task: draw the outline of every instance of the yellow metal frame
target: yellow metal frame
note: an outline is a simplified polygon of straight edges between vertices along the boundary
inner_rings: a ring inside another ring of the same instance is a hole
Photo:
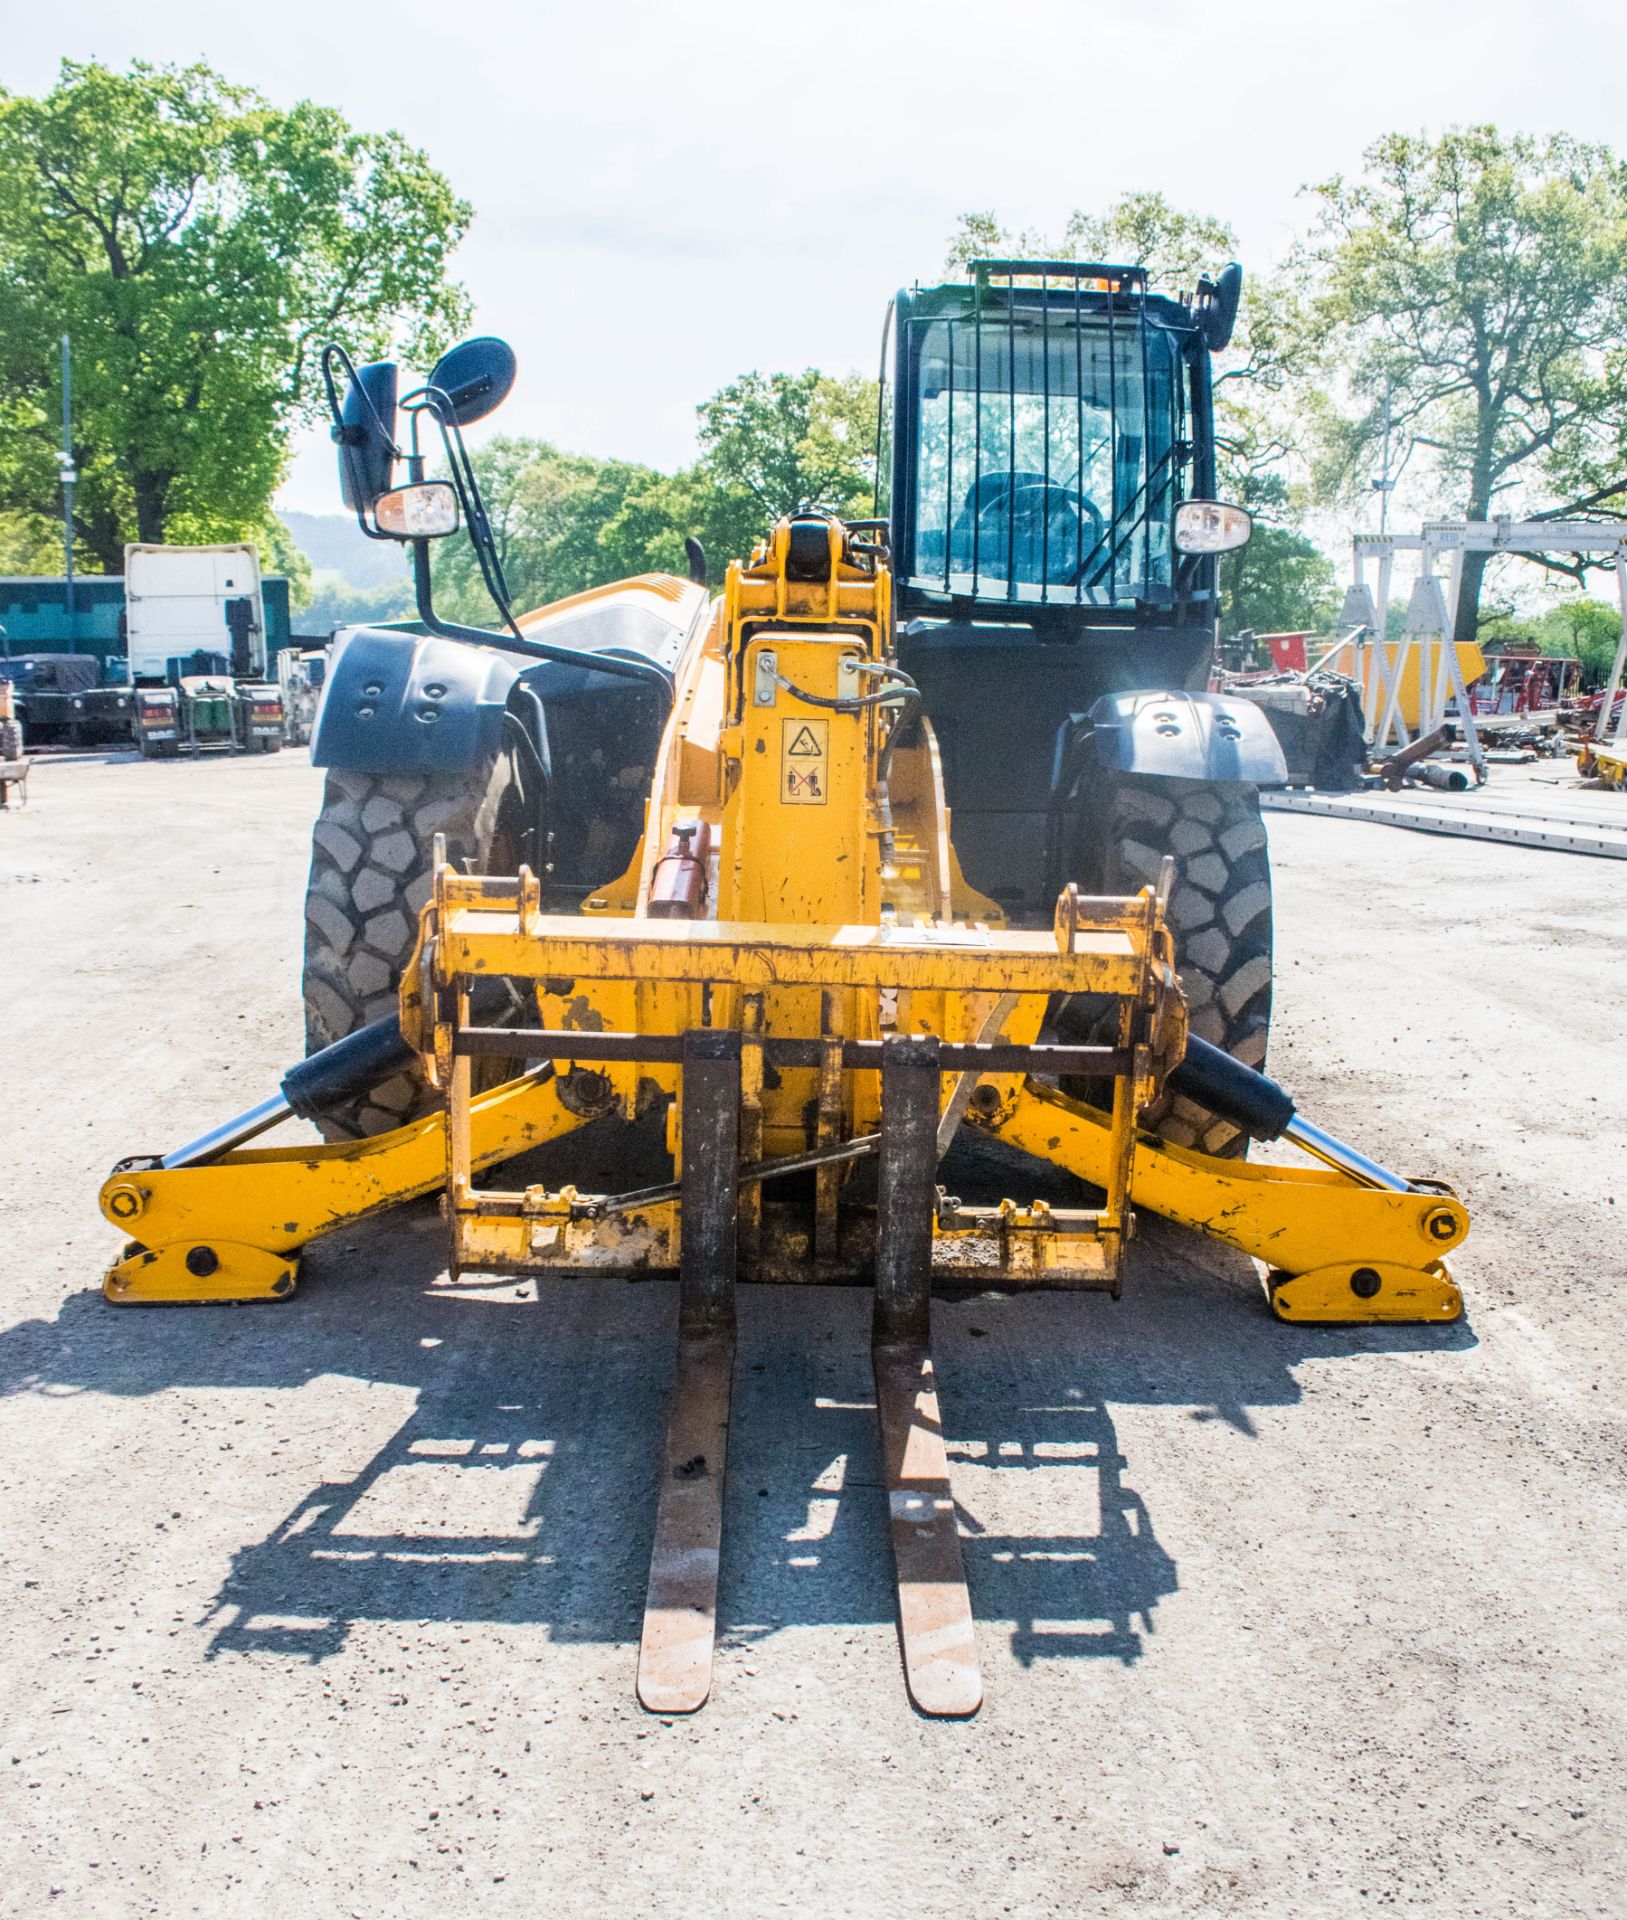
[[[933,1273],[962,1284],[1117,1287],[1136,1206],[1145,1206],[1261,1261],[1273,1310],[1283,1320],[1449,1320],[1462,1305],[1442,1258],[1467,1234],[1467,1213],[1446,1191],[1389,1192],[1337,1171],[1216,1160],[1140,1134],[1135,1123],[1185,1049],[1185,1014],[1159,895],[1083,900],[1067,889],[1050,930],[1014,930],[959,874],[931,726],[896,738],[910,692],[892,657],[891,578],[832,522],[816,567],[784,521],[749,566],[731,565],[722,598],[682,664],[637,853],[625,874],[570,915],[548,912],[535,876],[468,877],[439,861],[401,996],[401,1021],[445,1110],[365,1143],[237,1151],[185,1169],[130,1162],[103,1186],[101,1208],[132,1242],[106,1277],[108,1298],[133,1303],[284,1298],[295,1286],[298,1250],[332,1228],[443,1189],[455,1268],[667,1273],[678,1265],[680,1204],[671,1192],[628,1203],[544,1188],[487,1190],[476,1176],[611,1109],[630,1118],[668,1100],[669,1146],[682,1165],[680,1036],[702,1028],[733,1028],[741,1037],[740,1159],[749,1166],[869,1138],[882,1123],[880,1072],[843,1065],[843,1045],[925,1033],[947,1045],[1035,1045],[1055,995],[1090,994],[1117,1007],[1112,1095],[1101,1111],[1020,1072],[946,1072],[940,1081],[941,1128],[966,1121],[1102,1189],[1102,1205],[1070,1212],[1015,1200],[976,1210],[939,1198],[932,1236]],[[751,1179],[739,1188],[742,1262],[756,1277],[830,1279],[864,1258],[863,1225],[841,1208],[843,1165],[821,1164],[812,1209],[776,1208]],[[484,976],[531,983],[544,1030],[582,1035],[581,1045],[490,1092],[473,1091],[470,987]],[[651,905],[662,862],[693,843],[710,847],[705,916],[658,918]],[[770,1065],[775,1043],[795,1040],[814,1064]],[[593,1051],[603,1035],[645,1036],[615,1052]]]
[[[1578,754],[1577,763],[1579,772],[1583,777],[1596,778],[1608,787],[1618,790],[1627,790],[1627,743],[1586,741]]]
[[[119,1303],[274,1299],[292,1293],[299,1249],[339,1225],[380,1213],[445,1185],[448,1154],[446,1117],[438,1113],[364,1143],[239,1151],[194,1169],[131,1169],[114,1175],[101,1190],[102,1213],[137,1241],[107,1276],[106,1295]],[[1135,1146],[1134,1203],[1253,1256],[1268,1268],[1273,1310],[1287,1320],[1451,1320],[1461,1311],[1461,1298],[1441,1258],[1465,1238],[1469,1219],[1460,1201],[1443,1193],[1393,1193],[1360,1184],[1336,1171],[1219,1160],[1140,1135]],[[1005,1098],[996,1117],[968,1116],[1011,1144],[1100,1185],[1110,1156],[1111,1134],[1102,1114],[1041,1085],[990,1078]],[[469,1100],[470,1172],[502,1163],[586,1124],[560,1100],[559,1080],[545,1069]],[[618,1226],[628,1260],[592,1262],[606,1272],[659,1271],[675,1263],[675,1206],[669,1202],[633,1217],[641,1238]],[[519,1231],[528,1241],[567,1220],[579,1196],[531,1190],[521,1197]],[[471,1235],[483,1253],[501,1252],[505,1232],[488,1214]],[[1385,1283],[1371,1300],[1351,1293],[1351,1279],[1365,1270],[1377,1270]],[[197,1248],[212,1249],[218,1261],[202,1275],[186,1265]],[[563,1262],[572,1237],[563,1229],[557,1242]],[[586,1235],[575,1236],[575,1258],[584,1256]]]

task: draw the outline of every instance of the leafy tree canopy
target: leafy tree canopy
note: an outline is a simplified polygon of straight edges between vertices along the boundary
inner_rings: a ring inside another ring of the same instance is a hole
[[[1487,653],[1513,648],[1581,659],[1585,681],[1593,685],[1607,680],[1621,633],[1620,611],[1585,594],[1571,594],[1534,614],[1518,613],[1511,604],[1483,605],[1476,640]]]
[[[305,101],[284,112],[199,63],[185,68],[64,62],[57,85],[44,97],[0,96],[0,495],[22,516],[49,519],[59,511],[57,336],[73,339],[77,538],[89,562],[117,572],[126,540],[213,540],[263,535],[293,427],[318,409],[315,355],[326,338],[343,338],[358,358],[396,348],[422,362],[466,319],[467,303],[447,267],[471,214],[423,154],[396,135],[357,132],[337,112]]]
[[[949,246],[946,268],[952,273],[969,274],[973,262],[980,258],[1049,259],[1146,266],[1155,291],[1190,291],[1200,274],[1229,260],[1237,244],[1229,226],[1214,217],[1175,208],[1159,192],[1127,193],[1104,213],[1071,212],[1059,237],[1045,235],[1034,229],[1010,230],[989,210],[962,215]]]
[[[855,374],[837,378],[809,368],[800,373],[749,374],[723,388],[697,409],[701,456],[692,476],[694,483],[715,493],[705,515],[703,537],[718,560],[746,556],[779,516],[805,505],[827,505],[851,519],[873,514],[878,384]]]
[[[631,552],[625,539],[608,535],[630,496],[660,480],[654,470],[629,463],[566,453],[541,440],[504,436],[490,442],[473,457],[514,608],[519,613],[646,568],[644,556]],[[434,550],[438,605],[454,616],[479,623],[491,620],[491,607],[471,544],[461,539],[444,541]],[[683,570],[681,535],[671,565]]]
[[[700,457],[692,466],[669,475],[632,463],[569,453],[532,438],[497,438],[474,457],[516,610],[525,610],[605,582],[644,571],[686,572],[685,538],[701,539],[715,583],[730,558],[746,559],[780,515],[806,504],[830,505],[850,518],[871,513],[877,383],[808,370],[802,373],[746,374],[697,408]],[[437,591],[449,613],[473,621],[489,618],[490,606],[468,543],[447,541],[436,558]]]
[[[1221,630],[1232,634],[1248,629],[1258,633],[1329,630],[1338,609],[1333,564],[1311,539],[1295,529],[1286,480],[1262,467],[1235,471],[1230,497],[1254,515],[1254,534],[1244,547],[1220,558]]]
[[[413,590],[404,566],[399,579],[368,587],[357,587],[331,571],[316,574],[302,595],[292,597],[295,626],[300,633],[324,638],[341,625],[407,620],[415,617]],[[489,619],[489,605],[481,613]]]
[[[1378,460],[1387,402],[1393,429],[1432,454],[1438,510],[1477,519],[1498,512],[1555,517],[1580,512],[1620,512],[1627,501],[1627,387],[1621,317],[1627,302],[1627,169],[1610,150],[1557,135],[1543,140],[1476,125],[1439,138],[1394,133],[1368,148],[1361,178],[1333,178],[1315,189],[1321,217],[1301,261],[1315,285],[1306,310],[1308,334],[1328,369],[1342,375],[1343,402],[1322,400],[1320,477],[1325,497],[1350,501]],[[1459,602],[1458,637],[1474,636],[1485,556],[1468,555]],[[1578,575],[1591,563],[1549,562]]]

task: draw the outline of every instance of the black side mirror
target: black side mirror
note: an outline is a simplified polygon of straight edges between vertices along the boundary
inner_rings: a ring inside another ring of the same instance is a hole
[[[1194,312],[1197,325],[1211,351],[1220,352],[1230,343],[1238,313],[1244,272],[1240,264],[1234,262],[1227,265],[1216,280],[1210,280],[1206,274],[1198,284]]]
[[[394,436],[397,409],[398,369],[395,362],[368,363],[355,370],[342,401],[339,421],[331,431],[339,447],[339,469],[343,504],[361,514],[371,510],[378,497],[390,489],[396,450]]]
[[[456,345],[439,358],[426,385],[445,398],[440,410],[447,423],[463,427],[487,416],[503,402],[512,388],[517,372],[516,356],[508,343],[494,336],[479,336]]]

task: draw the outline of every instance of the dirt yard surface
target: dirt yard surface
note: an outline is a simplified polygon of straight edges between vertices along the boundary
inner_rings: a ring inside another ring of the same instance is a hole
[[[252,763],[44,759],[26,810],[0,814],[0,1224],[5,1252],[0,1341],[0,1912],[32,1916],[896,1915],[1619,1916],[1627,1912],[1627,876],[1620,864],[1293,815],[1271,820],[1280,904],[1278,1072],[1312,1118],[1404,1170],[1452,1181],[1476,1222],[1457,1264],[1470,1312],[1457,1328],[1311,1331],[1273,1323],[1248,1262],[1148,1221],[1125,1295],[939,1305],[935,1336],[988,1696],[975,1722],[928,1723],[908,1707],[897,1653],[862,1293],[744,1289],[715,1694],[702,1715],[669,1723],[640,1713],[632,1685],[674,1318],[670,1288],[605,1284],[449,1286],[430,1208],[316,1245],[290,1303],[236,1310],[118,1311],[97,1290],[116,1238],[96,1212],[97,1185],[120,1156],[166,1150],[265,1096],[301,1046],[298,971],[306,845],[320,780],[295,752]]]

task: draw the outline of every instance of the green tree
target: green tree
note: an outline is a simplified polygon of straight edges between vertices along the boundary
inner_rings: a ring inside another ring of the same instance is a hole
[[[1320,282],[1308,310],[1309,327],[1326,365],[1341,372],[1345,405],[1323,402],[1321,478],[1328,496],[1348,500],[1363,490],[1389,415],[1393,430],[1431,451],[1439,509],[1479,520],[1494,512],[1548,516],[1619,511],[1627,484],[1627,381],[1621,377],[1622,312],[1627,304],[1627,169],[1609,149],[1560,136],[1539,139],[1476,125],[1439,138],[1392,133],[1368,149],[1360,179],[1334,178],[1314,188],[1321,214],[1303,261]],[[1485,555],[1466,554],[1456,629],[1461,640],[1475,636]],[[1597,561],[1549,562],[1578,576]]]
[[[1230,228],[1216,217],[1175,208],[1161,193],[1145,192],[1124,195],[1102,214],[1076,210],[1070,214],[1059,238],[1028,229],[1017,231],[1005,227],[996,214],[988,210],[963,215],[950,242],[946,266],[949,272],[968,276],[973,261],[990,258],[1086,261],[1145,266],[1155,290],[1172,291],[1192,288],[1200,274],[1230,258],[1237,244]]]
[[[715,585],[730,559],[747,559],[780,515],[808,502],[832,506],[851,519],[871,513],[877,385],[858,376],[832,377],[810,369],[798,374],[747,374],[697,408],[700,457],[693,465],[670,475],[633,463],[568,453],[536,439],[508,438],[491,441],[474,459],[515,610],[528,610],[599,584],[647,571],[687,573],[686,537],[701,540]],[[468,543],[448,540],[436,553],[437,593],[446,612],[473,622],[489,621],[493,610]]]
[[[257,537],[262,572],[283,575],[289,580],[290,607],[308,604],[313,594],[313,570],[309,560],[280,519],[269,513]]]
[[[1291,524],[1288,484],[1278,475],[1257,471],[1243,476],[1243,484],[1229,490],[1232,498],[1254,515],[1254,532],[1246,546],[1220,559],[1221,629],[1228,634],[1248,628],[1257,633],[1328,630],[1338,605],[1333,565],[1315,543]]]
[[[634,492],[604,537],[605,546],[626,564],[684,572],[684,537],[701,540],[715,585],[731,559],[747,560],[780,516],[806,504],[832,507],[849,519],[870,517],[874,511],[878,384],[859,375],[831,376],[810,368],[800,373],[748,374],[724,387],[697,408],[698,461],[675,474],[658,476]]]
[[[488,443],[473,458],[515,611],[524,612],[647,567],[650,563],[627,536],[622,516],[630,497],[661,479],[651,468],[563,452],[544,441],[503,436]],[[434,550],[438,602],[446,613],[476,623],[490,623],[493,611],[472,546],[464,539],[450,539]],[[672,563],[682,566],[682,538],[674,537]]]
[[[1544,652],[1579,657],[1587,680],[1603,682],[1610,672],[1622,629],[1621,612],[1600,601],[1579,594],[1570,596],[1550,607],[1536,624],[1536,637]]]
[[[56,510],[57,336],[66,331],[74,343],[77,537],[87,561],[116,572],[125,540],[268,538],[269,500],[282,472],[291,430],[321,407],[316,353],[327,338],[342,338],[359,359],[393,349],[422,360],[466,318],[467,300],[448,276],[448,260],[471,215],[423,155],[396,135],[356,132],[336,111],[303,102],[283,112],[204,66],[110,68],[64,61],[57,86],[41,98],[0,95],[0,376],[6,432],[0,446],[0,507],[46,519]]]
[[[1486,653],[1512,648],[1538,650],[1543,638],[1538,622],[1518,612],[1512,604],[1500,603],[1487,607],[1483,597],[1481,613],[1476,635],[1477,642]]]
[[[698,408],[698,439],[702,454],[691,479],[696,492],[711,491],[698,532],[716,561],[746,557],[780,516],[805,505],[831,506],[847,518],[866,518],[874,512],[877,383],[856,374],[837,378],[809,368],[800,373],[748,374],[720,390]]]
[[[0,509],[0,575],[52,574],[61,570],[63,563],[61,527],[53,529],[42,517]]]
[[[331,572],[315,575],[303,594],[291,596],[292,615],[296,630],[308,635],[325,636],[340,625],[402,620],[415,617],[414,595],[405,564],[400,579],[371,587],[356,587]]]

